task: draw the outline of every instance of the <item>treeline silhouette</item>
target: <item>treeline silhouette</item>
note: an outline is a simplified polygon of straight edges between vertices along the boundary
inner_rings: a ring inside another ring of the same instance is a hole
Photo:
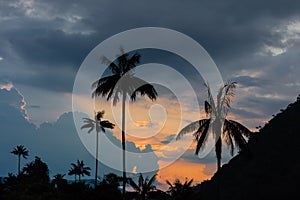
[[[65,177],[66,174],[61,174],[59,173],[53,176],[52,180],[50,179],[48,166],[41,158],[36,156],[34,160],[26,164],[23,168],[19,170],[20,162],[19,163],[21,157],[27,158],[29,151],[22,145],[18,145],[11,153],[18,156],[18,170],[17,174],[9,173],[7,177],[3,178],[0,177],[0,199],[7,200],[67,200],[65,199],[80,200],[84,199],[88,200],[105,199],[115,200],[113,199],[137,199],[141,200],[152,199],[164,199],[168,200],[175,199],[184,199],[191,195],[193,191],[195,191],[196,187],[192,186],[193,179],[182,183],[178,180],[173,183],[167,180],[166,183],[170,186],[168,191],[164,192],[156,188],[155,184],[156,178],[156,174],[149,178],[140,174],[139,173],[137,183],[131,178],[126,178],[127,187],[131,187],[131,190],[125,193],[124,197],[121,188],[123,184],[123,179],[124,178],[112,173],[106,174],[100,182],[94,187],[81,178],[85,175],[90,176],[90,169],[82,160],[72,163],[67,175],[74,175],[74,181],[68,181]]]

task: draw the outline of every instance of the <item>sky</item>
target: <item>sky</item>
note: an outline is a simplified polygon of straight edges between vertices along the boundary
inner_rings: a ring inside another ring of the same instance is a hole
[[[35,155],[40,155],[49,165],[51,174],[62,172],[66,173],[71,162],[81,159],[93,167],[93,157],[81,141],[83,133],[77,133],[72,117],[72,95],[75,78],[82,62],[92,49],[107,38],[126,30],[143,27],[160,27],[172,29],[188,35],[204,47],[216,64],[224,80],[232,80],[238,83],[236,94],[229,117],[242,123],[252,130],[257,126],[262,126],[275,114],[295,100],[300,91],[300,56],[300,2],[292,0],[284,0],[247,1],[243,0],[213,1],[200,0],[186,1],[144,1],[136,0],[118,1],[114,0],[66,1],[27,0],[11,1],[0,0],[0,125],[1,129],[0,156],[5,158],[0,161],[0,177],[16,170],[16,159],[8,153],[16,145],[23,144],[29,148],[31,157],[25,163],[33,159]],[[156,128],[161,130],[157,136],[146,139],[138,139],[134,136],[128,135],[128,148],[140,152],[147,148],[156,150],[164,146],[169,148],[157,153],[153,165],[162,166],[166,155],[175,151],[166,145],[173,138],[180,126],[176,120],[179,112],[176,98],[173,98],[171,92],[160,90],[160,96],[155,103],[141,98],[134,104],[128,104],[132,114],[134,123],[128,123],[128,132],[141,133],[146,137],[149,130]],[[198,182],[209,178],[215,171],[215,160],[213,150],[204,160],[193,155],[192,146],[184,155],[170,166],[158,171],[158,183],[163,184],[165,180],[192,178]],[[191,79],[199,83],[199,90],[205,90],[202,80],[195,80],[185,63],[172,56],[159,52],[145,52],[141,58],[142,62],[157,62],[171,65]],[[205,116],[189,107],[187,99],[183,116],[186,124]],[[161,123],[163,119],[151,120],[146,113],[150,106],[153,117],[168,114],[165,123]],[[109,133],[111,139],[118,143],[119,129],[117,128]],[[199,95],[200,101],[205,102],[205,91]],[[88,111],[83,108],[90,100],[82,99],[83,112]],[[110,120],[115,120],[108,111],[105,116]],[[224,148],[224,161],[230,159]],[[111,170],[103,166],[104,172]],[[103,107],[108,108],[110,104],[103,104]],[[137,166],[133,162],[131,168]],[[160,109],[159,104],[165,109]]]

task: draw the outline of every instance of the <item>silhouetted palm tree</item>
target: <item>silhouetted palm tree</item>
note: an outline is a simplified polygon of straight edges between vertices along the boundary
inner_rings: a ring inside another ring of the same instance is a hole
[[[11,152],[13,154],[18,156],[18,176],[20,173],[20,163],[21,155],[24,159],[28,159],[27,158],[29,155],[28,150],[22,145],[18,145],[18,146],[14,148]]]
[[[77,164],[71,163],[71,167],[72,166],[70,170],[68,171],[68,175],[72,176],[73,174],[74,176],[75,184],[77,181],[78,169],[76,165]]]
[[[139,78],[134,76],[133,69],[136,67],[140,60],[140,56],[137,52],[131,56],[123,51],[125,50],[121,48],[121,55],[117,55],[117,59],[116,63],[110,61],[108,58],[104,57],[102,58],[103,63],[107,64],[111,71],[112,75],[105,77],[101,78],[92,84],[93,94],[92,92],[92,97],[100,96],[105,97],[109,100],[112,99],[114,106],[119,100],[120,96],[122,96],[122,139],[123,161],[123,195],[125,194],[126,178],[126,171],[125,148],[125,105],[127,94],[134,102],[138,93],[143,96],[146,95],[152,100],[155,100],[157,96],[157,93],[154,87],[143,80]]]
[[[131,179],[129,179],[129,182],[132,188],[137,192],[138,192],[138,196],[140,200],[145,200],[146,198],[147,193],[151,191],[156,189],[157,188],[153,185],[155,180],[156,174],[151,177],[150,180],[147,176],[146,179],[144,179],[142,174],[140,174],[138,180],[138,184],[137,184]]]
[[[64,178],[65,174],[56,173],[58,174],[54,175],[54,178],[51,183],[52,183],[54,187],[59,188],[60,188],[64,185],[67,185],[67,180]]]
[[[95,118],[94,120],[87,118],[83,118],[85,124],[80,129],[89,128],[88,133],[89,133],[95,129],[96,131],[96,158],[95,175],[95,180],[94,185],[96,189],[97,184],[98,172],[98,154],[99,132],[101,132],[101,131],[105,133],[105,130],[106,128],[113,129],[115,125],[107,120],[102,120],[103,117],[105,112],[104,111],[98,112],[95,114]]]
[[[76,175],[78,175],[79,179],[80,182],[81,180],[81,176],[88,175],[86,176],[90,176],[90,169],[91,171],[90,167],[86,167],[83,161],[77,160],[77,164],[73,163],[71,163],[72,168],[70,169],[68,174],[71,175],[75,175],[75,181],[76,179]]]
[[[166,182],[169,186],[169,188],[167,192],[168,193],[175,199],[179,199],[183,198],[186,194],[188,194],[190,190],[192,185],[193,179],[188,180],[188,179],[183,183],[178,179],[176,179],[173,184],[170,181],[166,180]]]
[[[181,130],[177,136],[177,139],[180,139],[184,134],[192,132],[195,139],[197,143],[195,154],[198,154],[201,149],[205,146],[210,130],[210,124],[211,126],[211,131],[216,141],[215,145],[215,149],[217,160],[217,169],[218,171],[221,167],[222,138],[225,142],[225,143],[231,147],[231,155],[233,155],[236,146],[239,150],[244,150],[247,142],[246,138],[249,138],[251,131],[241,124],[235,121],[226,119],[227,114],[230,107],[230,104],[234,95],[234,91],[236,87],[236,82],[228,82],[222,87],[220,89],[217,95],[217,100],[215,103],[213,98],[209,87],[207,85],[208,97],[208,101],[205,101],[205,112],[209,118],[198,120],[188,125]]]

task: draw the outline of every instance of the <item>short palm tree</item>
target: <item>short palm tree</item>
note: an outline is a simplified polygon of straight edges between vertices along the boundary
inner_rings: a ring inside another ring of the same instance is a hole
[[[78,169],[76,165],[77,164],[71,163],[71,167],[72,166],[70,170],[68,171],[68,175],[72,176],[73,174],[74,176],[74,180],[76,184],[77,181]]]
[[[100,78],[99,80],[95,81],[92,85],[93,92],[92,93],[92,97],[100,96],[104,97],[108,100],[112,100],[114,106],[120,99],[122,96],[122,136],[123,164],[122,162],[123,170],[123,195],[125,194],[126,178],[126,171],[125,148],[125,103],[128,95],[132,101],[135,101],[137,94],[139,94],[142,96],[147,95],[151,100],[155,100],[157,96],[157,92],[152,85],[137,77],[133,75],[133,70],[137,65],[140,61],[140,55],[137,53],[135,53],[131,56],[127,53],[121,47],[121,55],[117,55],[116,63],[110,61],[110,60],[104,56],[102,60],[104,64],[107,64],[112,73],[112,75]]]
[[[169,186],[169,188],[167,192],[173,197],[179,199],[184,197],[190,190],[192,186],[193,180],[193,179],[188,180],[187,178],[183,184],[179,179],[176,179],[173,184],[170,181],[166,180],[166,182]]]
[[[22,156],[24,159],[28,159],[27,158],[29,155],[28,150],[22,145],[18,145],[18,146],[14,148],[11,152],[13,154],[18,156],[18,176],[20,173],[20,160]]]
[[[90,176],[90,169],[91,171],[90,167],[86,167],[83,161],[77,160],[77,164],[73,163],[71,163],[72,168],[70,169],[68,174],[71,175],[75,175],[75,182],[76,180],[76,175],[78,175],[78,179],[80,183],[81,179],[81,176],[88,175],[86,176]]]
[[[105,129],[107,128],[109,129],[113,129],[115,125],[107,120],[102,120],[103,117],[105,112],[104,111],[98,112],[95,115],[95,119],[83,118],[85,124],[80,128],[82,129],[89,128],[88,133],[89,133],[95,129],[96,131],[96,157],[95,176],[95,180],[94,185],[96,189],[97,184],[98,172],[98,154],[99,132],[101,132],[101,131],[105,133]]]
[[[157,174],[154,175],[149,179],[147,176],[145,180],[142,174],[140,174],[138,180],[138,184],[137,184],[131,179],[129,179],[129,182],[132,188],[137,192],[138,192],[138,196],[140,200],[145,200],[148,193],[149,192],[156,189],[156,187],[152,184],[154,184],[155,178]]]
[[[58,174],[54,175],[54,178],[51,183],[52,183],[54,187],[59,188],[60,188],[65,185],[67,185],[67,180],[63,177],[65,177],[65,174],[56,173]]]
[[[177,139],[180,139],[184,134],[192,132],[195,139],[197,143],[195,154],[198,154],[201,149],[205,146],[209,133],[212,132],[216,141],[215,142],[215,149],[217,160],[217,170],[219,171],[221,167],[222,140],[231,147],[231,155],[233,155],[235,147],[237,147],[239,151],[246,149],[247,138],[249,138],[251,131],[241,124],[235,121],[226,119],[227,114],[231,103],[234,96],[234,91],[236,87],[236,82],[228,82],[222,87],[220,89],[217,95],[217,101],[215,102],[212,96],[209,86],[207,86],[208,96],[208,101],[205,101],[205,111],[208,117],[208,118],[195,121],[185,127],[181,130],[177,136]]]

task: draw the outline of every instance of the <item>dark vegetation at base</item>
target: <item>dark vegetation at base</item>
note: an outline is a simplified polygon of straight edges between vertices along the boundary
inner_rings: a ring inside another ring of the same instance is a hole
[[[193,199],[228,199],[232,200],[263,199],[300,199],[299,185],[300,175],[300,161],[299,157],[300,151],[300,94],[296,102],[291,104],[284,110],[283,110],[272,119],[249,140],[247,152],[242,152],[231,160],[228,164],[223,165],[222,169],[214,175],[210,181],[207,181],[199,185],[199,189],[195,193]]]

